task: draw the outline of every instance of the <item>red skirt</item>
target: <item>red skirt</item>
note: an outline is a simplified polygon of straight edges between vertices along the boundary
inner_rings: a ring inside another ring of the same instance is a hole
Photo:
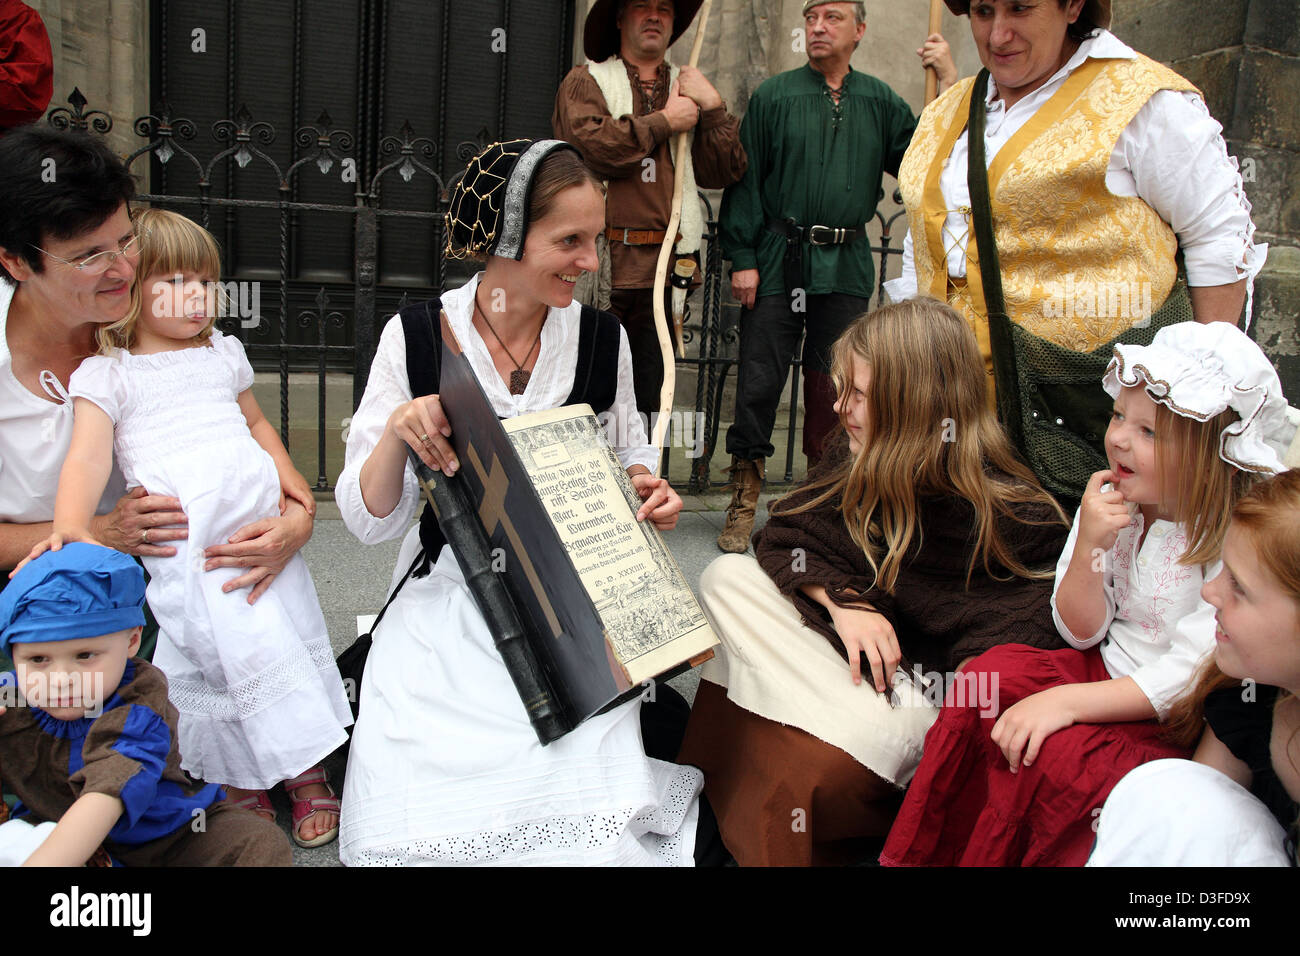
[[[887,866],[1082,866],[1091,852],[1100,809],[1113,787],[1132,769],[1151,760],[1189,755],[1159,738],[1156,720],[1103,724],[1075,724],[1046,738],[1034,763],[1012,775],[1005,757],[990,737],[1000,711],[1039,691],[1066,684],[1109,680],[1099,649],[1046,651],[1022,645],[1004,645],[985,652],[962,672],[989,689],[996,674],[996,707],[987,707],[982,716],[977,693],[966,693],[954,703],[955,687],[926,737],[923,757],[879,859]]]

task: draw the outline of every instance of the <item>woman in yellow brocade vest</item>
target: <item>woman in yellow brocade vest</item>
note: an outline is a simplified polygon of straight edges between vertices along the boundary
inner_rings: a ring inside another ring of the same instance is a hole
[[[1109,32],[1111,0],[944,0],[954,13],[971,17],[971,28],[985,71],[955,84],[924,111],[898,177],[909,220],[902,276],[886,285],[894,301],[919,294],[946,300],[971,321],[985,358],[991,403],[1044,485],[1064,500],[1077,500],[1089,475],[1104,465],[1100,445],[1111,406],[1096,384],[1116,341],[1146,344],[1161,325],[1189,319],[1238,322],[1268,248],[1253,242],[1254,228],[1238,169],[1198,91],[1181,76],[1128,47]],[[968,173],[972,151],[967,133],[972,98],[985,82],[983,140],[991,219],[1006,320],[990,319],[978,252]]]

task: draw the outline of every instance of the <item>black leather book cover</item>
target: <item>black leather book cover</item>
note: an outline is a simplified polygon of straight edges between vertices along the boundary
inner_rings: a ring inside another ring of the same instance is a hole
[[[461,465],[459,473],[491,545],[492,566],[505,582],[538,661],[575,725],[635,689],[607,646],[603,623],[509,438],[486,397],[447,320],[443,314],[440,398],[452,430],[451,441]]]

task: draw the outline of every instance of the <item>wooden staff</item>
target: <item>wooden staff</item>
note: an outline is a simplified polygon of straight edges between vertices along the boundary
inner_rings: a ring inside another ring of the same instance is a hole
[[[675,390],[675,361],[672,339],[669,333],[664,303],[668,267],[680,222],[684,187],[685,162],[687,158],[688,132],[682,132],[676,135],[673,152],[674,170],[674,188],[670,216],[657,262],[653,294],[653,307],[656,332],[660,346],[663,369],[663,384],[661,388],[659,414],[652,437],[653,446],[661,450],[672,410]],[[693,67],[697,65],[708,21],[712,0],[704,0],[697,18],[697,28],[688,64]],[[653,473],[658,476],[662,463],[662,453]]]
[[[942,0],[930,0],[929,29],[927,36],[942,32]],[[938,88],[938,77],[937,70],[933,67],[926,67],[926,82],[924,103],[928,106],[937,96]]]

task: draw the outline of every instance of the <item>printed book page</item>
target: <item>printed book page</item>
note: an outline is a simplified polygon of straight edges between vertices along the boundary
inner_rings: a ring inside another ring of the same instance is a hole
[[[631,682],[640,683],[714,646],[718,642],[679,567],[651,523],[634,520],[641,501],[589,405],[576,405],[521,416],[502,423],[604,624],[608,641]]]

